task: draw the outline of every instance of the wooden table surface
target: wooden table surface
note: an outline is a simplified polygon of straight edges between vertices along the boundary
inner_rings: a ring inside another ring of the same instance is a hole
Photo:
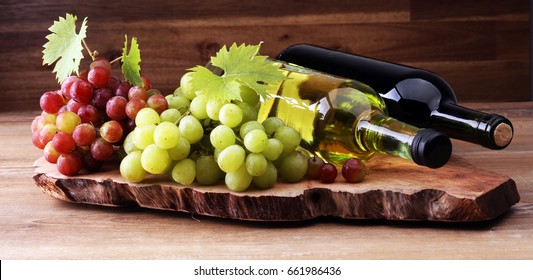
[[[0,112],[0,259],[533,259],[533,102],[519,103],[463,104],[470,107],[506,115],[515,125],[515,138],[509,147],[502,151],[491,151],[471,144],[454,141],[454,153],[483,168],[507,175],[516,181],[521,200],[502,216],[492,221],[476,223],[447,223],[345,220],[326,218],[300,222],[248,222],[206,217],[183,213],[127,208],[113,208],[66,203],[43,194],[35,185],[32,178],[34,170],[32,164],[42,153],[31,145],[30,122],[38,112]]]

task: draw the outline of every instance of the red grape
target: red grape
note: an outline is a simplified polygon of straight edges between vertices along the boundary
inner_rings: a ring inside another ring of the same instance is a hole
[[[90,69],[91,70],[97,67],[100,67],[104,69],[108,74],[108,76],[111,72],[111,66],[110,62],[106,59],[102,58],[98,58],[91,62],[91,63],[89,67]]]
[[[337,169],[334,164],[328,163],[323,164],[319,169],[319,176],[320,180],[324,183],[330,183],[334,182],[336,178],[338,173]]]
[[[40,132],[41,131],[37,130],[32,133],[32,144],[36,147],[40,149],[44,149],[45,147],[45,146],[40,140]]]
[[[69,76],[71,77],[67,77],[61,84],[61,91],[64,96],[68,99],[71,99],[70,93],[70,89],[72,85],[75,81],[79,79],[77,76]]]
[[[82,167],[82,161],[80,156],[76,153],[70,153],[66,154],[60,154],[57,160],[57,167],[59,172],[64,175],[68,176],[72,176],[78,174]]]
[[[76,148],[76,144],[71,134],[64,132],[61,131],[56,134],[55,135],[52,140],[53,146],[56,151],[60,153],[69,153],[75,149]]]
[[[103,161],[97,160],[93,157],[90,151],[85,151],[82,155],[82,161],[83,167],[89,171],[94,172],[98,171],[102,166],[103,165]]]
[[[89,105],[84,105],[80,107],[77,113],[80,118],[82,124],[83,123],[90,123],[94,125],[98,125],[100,122],[100,115],[98,109],[92,105],[87,104]]]
[[[79,125],[74,129],[72,136],[77,146],[88,146],[92,144],[92,143],[96,138],[96,130],[94,126],[88,123],[83,123]]]
[[[319,170],[321,166],[325,164],[324,160],[321,159],[321,158],[314,156],[315,157],[310,157],[308,160],[308,167],[307,172],[306,174],[309,179],[319,179]]]
[[[117,89],[121,82],[119,78],[114,76],[111,76],[109,79],[108,84],[108,88],[114,93]]]
[[[110,120],[112,121],[105,122],[100,128],[100,134],[103,139],[110,143],[115,143],[121,140],[123,136],[123,129],[121,123],[115,120]]]
[[[69,111],[76,113],[77,113],[80,107],[84,105],[72,99],[68,101],[66,106],[66,110]]]
[[[147,101],[147,106],[153,109],[159,114],[160,114],[167,109],[168,109],[168,103],[166,99],[163,95],[159,94],[155,94],[151,96],[150,96]]]
[[[70,94],[71,98],[78,102],[85,104],[88,104],[93,94],[93,86],[88,82],[84,80],[77,80],[71,85],[70,90]]]
[[[67,105],[65,105],[61,107],[57,113],[58,114],[60,114],[64,112],[68,111],[68,109]]]
[[[349,159],[343,164],[342,173],[343,176],[347,182],[354,183],[362,181],[366,174],[366,168],[364,164],[361,160],[354,158],[350,158],[352,159]]]
[[[101,110],[105,110],[107,102],[114,96],[115,96],[112,90],[108,88],[102,88],[95,90],[92,97],[90,101],[90,104]]]
[[[121,82],[118,86],[115,92],[115,95],[120,96],[124,96],[122,97],[128,98],[128,94],[131,87],[131,85],[127,82]]]
[[[48,142],[44,148],[44,152],[43,153],[46,160],[51,163],[57,163],[58,158],[60,154],[60,153],[55,150],[52,142]]]
[[[48,91],[50,92],[45,92],[40,98],[40,106],[42,110],[48,113],[54,114],[57,113],[62,106],[65,105],[65,101],[60,93],[56,91]]]
[[[126,114],[130,119],[134,120],[136,116],[139,111],[147,106],[146,102],[143,100],[138,98],[134,98],[134,99],[129,100],[126,106],[125,110]]]
[[[123,119],[127,116],[126,111],[126,106],[128,102],[129,101],[125,98],[121,96],[114,96],[107,102],[106,107],[106,113],[111,119],[115,120],[119,120]]]
[[[151,90],[147,90],[148,97],[149,97],[156,94],[161,94],[161,92],[157,89],[149,89]]]
[[[105,161],[111,157],[114,151],[114,149],[113,145],[102,138],[100,137],[99,137],[91,144],[90,151],[93,157],[97,160]]]
[[[42,115],[40,116],[36,116],[33,120],[31,125],[31,129],[32,133],[36,131],[40,131],[45,124],[46,124],[45,121],[44,117]]]
[[[81,72],[80,72],[78,76],[78,78],[82,80],[87,82],[88,80],[88,74],[89,70],[85,70]]]
[[[47,124],[43,126],[39,133],[40,140],[42,144],[46,145],[47,143],[51,141],[57,132],[57,128],[55,124]]]
[[[135,121],[134,119],[127,118],[123,120],[122,119],[122,124],[124,131],[124,135],[126,135],[135,129],[136,126]]]
[[[147,101],[148,97],[148,95],[146,91],[143,87],[138,86],[134,86],[130,88],[128,92],[128,100],[131,100],[135,98],[139,98],[145,101]]]
[[[141,80],[143,81],[143,88],[147,91],[151,89],[151,83],[149,79],[147,77],[141,76]]]
[[[109,81],[110,72],[106,69],[104,67],[96,66],[89,71],[88,76],[88,80],[94,87],[99,88],[103,88],[107,86]]]

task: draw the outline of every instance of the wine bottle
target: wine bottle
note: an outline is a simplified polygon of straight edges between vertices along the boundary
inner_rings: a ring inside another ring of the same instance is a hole
[[[413,161],[418,164],[432,168],[442,167],[450,158],[452,149],[450,139],[445,135],[435,130],[426,128],[422,129],[399,121],[387,115],[387,109],[381,97],[370,87],[357,81],[339,77],[305,68],[281,63],[281,67],[288,79],[279,84],[271,93],[271,98],[262,101],[257,120],[262,121],[269,117],[277,117],[281,119],[289,126],[295,128],[302,136],[301,147],[335,164],[341,164],[347,159],[353,157],[366,160],[376,153],[398,156]]]
[[[481,112],[458,105],[454,92],[447,82],[430,71],[374,59],[349,53],[332,50],[308,44],[299,44],[288,47],[277,55],[277,59],[309,68],[359,81],[368,85],[381,95],[385,102],[390,116],[418,127],[432,128],[453,138],[477,144],[495,150],[503,149],[509,145],[513,137],[513,127],[511,122],[503,116]]]

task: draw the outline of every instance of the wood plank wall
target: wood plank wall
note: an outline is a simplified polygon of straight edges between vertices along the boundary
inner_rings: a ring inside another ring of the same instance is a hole
[[[0,4],[0,90],[0,107],[1,111],[38,109],[38,97],[45,91],[58,88],[51,67],[42,66],[41,53],[48,27],[59,17],[68,12],[89,20],[87,40],[91,48],[99,50],[103,56],[111,58],[120,53],[125,34],[138,37],[142,56],[142,73],[152,79],[153,86],[169,94],[178,85],[179,79],[186,69],[198,64],[202,64],[222,46],[233,42],[254,44],[263,41],[262,54],[274,56],[285,47],[297,43],[307,42],[428,69],[444,77],[456,91],[459,101],[524,101],[530,99],[530,0],[449,0],[445,1],[429,0],[328,0],[296,1],[292,0],[246,1],[214,0],[194,1],[138,0],[88,1],[48,0],[29,1],[3,0]]]

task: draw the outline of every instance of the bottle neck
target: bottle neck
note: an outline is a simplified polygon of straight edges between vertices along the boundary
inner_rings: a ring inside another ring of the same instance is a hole
[[[376,113],[368,119],[360,121],[357,126],[356,139],[360,145],[372,151],[400,157],[411,160],[418,164],[432,168],[437,168],[446,164],[450,157],[452,148],[450,139],[443,134],[432,129],[420,129],[379,113]]]
[[[477,143],[488,148],[498,150],[507,147],[510,143],[513,137],[513,127],[510,121],[505,117],[495,114],[490,114],[466,108],[451,102],[445,102],[440,105],[439,109],[432,112],[431,121],[432,125],[435,129],[444,133],[453,138],[473,143]]]

